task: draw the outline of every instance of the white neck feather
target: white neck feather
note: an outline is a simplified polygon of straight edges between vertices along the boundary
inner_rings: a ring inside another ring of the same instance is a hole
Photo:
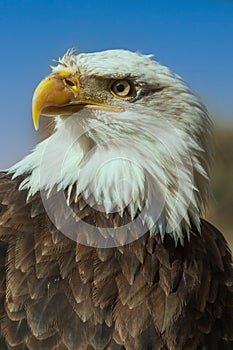
[[[85,110],[65,119],[58,118],[57,128],[54,134],[39,144],[31,154],[8,170],[15,177],[25,174],[29,174],[21,184],[20,190],[27,189],[29,197],[41,190],[51,191],[55,186],[59,190],[68,189],[69,194],[74,188],[78,197],[81,192],[86,202],[92,195],[96,199],[96,203],[107,212],[119,211],[121,214],[127,206],[133,220],[138,211],[142,212],[141,219],[151,233],[159,233],[163,239],[166,232],[172,235],[174,239],[183,241],[184,231],[188,236],[191,222],[199,227],[200,217],[206,198],[206,188],[208,180],[205,163],[203,159],[203,147],[195,136],[190,134],[191,130],[184,126],[185,121],[180,124],[176,123],[176,127],[169,116],[164,117],[157,113],[143,107],[135,106],[122,113],[116,113]]]

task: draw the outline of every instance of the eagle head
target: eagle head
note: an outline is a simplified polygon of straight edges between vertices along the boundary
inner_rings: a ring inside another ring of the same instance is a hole
[[[174,74],[166,67],[155,61],[151,55],[144,55],[124,50],[110,50],[101,52],[76,54],[69,50],[58,62],[57,66],[52,67],[52,73],[39,83],[34,93],[32,105],[32,115],[35,127],[38,128],[40,115],[56,117],[56,126],[53,134],[39,144],[31,154],[10,169],[16,176],[27,174],[19,189],[28,191],[28,198],[43,190],[47,191],[47,196],[53,190],[66,192],[67,206],[72,201],[77,202],[81,197],[88,206],[107,215],[118,213],[122,218],[125,214],[132,223],[139,219],[143,227],[152,234],[159,234],[163,240],[165,233],[170,234],[177,241],[183,242],[184,236],[189,235],[191,225],[199,226],[200,218],[208,197],[208,173],[209,169],[211,124],[205,107],[178,75]]]

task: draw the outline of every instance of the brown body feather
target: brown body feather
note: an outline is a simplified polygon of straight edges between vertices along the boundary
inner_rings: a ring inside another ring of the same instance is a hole
[[[102,249],[77,244],[59,232],[51,223],[45,212],[39,194],[26,204],[26,191],[18,191],[18,185],[22,179],[12,181],[8,175],[2,174],[0,180],[0,251],[0,299],[1,315],[0,328],[1,332],[0,349],[19,350],[88,350],[101,349],[170,350],[233,349],[233,301],[231,256],[224,238],[218,230],[202,219],[201,224],[201,236],[194,227],[190,239],[176,246],[170,236],[166,235],[163,243],[158,236],[150,237],[148,233],[136,241],[123,247]],[[108,216],[98,217],[92,213],[91,208],[84,207],[85,216],[93,225],[98,226],[98,219],[110,226],[114,226],[119,218]]]

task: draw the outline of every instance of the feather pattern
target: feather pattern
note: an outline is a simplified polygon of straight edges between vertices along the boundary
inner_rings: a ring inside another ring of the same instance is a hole
[[[2,287],[0,292],[1,308],[1,333],[5,340],[6,349],[44,349],[48,350],[107,349],[168,349],[173,350],[198,349],[202,346],[213,349],[228,349],[233,344],[232,313],[233,303],[231,257],[223,237],[213,226],[203,220],[201,222],[201,236],[194,226],[190,240],[176,246],[170,235],[165,235],[162,245],[159,236],[150,237],[149,232],[136,241],[123,247],[103,249],[84,246],[71,240],[59,233],[59,240],[54,240],[55,228],[48,224],[48,218],[45,212],[36,213],[31,211],[32,206],[41,207],[39,195],[35,200],[37,204],[32,201],[24,206],[25,193],[17,189],[17,180],[10,181],[10,175],[2,174],[0,202],[10,193],[17,198],[19,212],[25,211],[25,221],[23,225],[16,223],[19,217],[15,207],[16,215],[11,221],[11,203],[5,206],[0,218],[4,217],[1,232],[1,266],[0,275]],[[105,216],[107,222],[112,220],[112,216]],[[95,215],[91,217],[95,225]],[[40,232],[36,229],[37,225],[41,228]]]

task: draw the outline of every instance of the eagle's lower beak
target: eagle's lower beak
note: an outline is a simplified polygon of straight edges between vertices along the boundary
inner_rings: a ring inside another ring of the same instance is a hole
[[[39,118],[41,114],[47,116],[66,115],[70,115],[84,108],[89,108],[109,110],[117,112],[122,112],[124,109],[121,107],[116,106],[112,106],[86,98],[80,97],[78,89],[78,84],[73,76],[72,78],[70,74],[59,72],[49,76],[42,80],[36,88],[33,96],[32,105],[32,117],[35,128],[37,130],[39,126]]]

